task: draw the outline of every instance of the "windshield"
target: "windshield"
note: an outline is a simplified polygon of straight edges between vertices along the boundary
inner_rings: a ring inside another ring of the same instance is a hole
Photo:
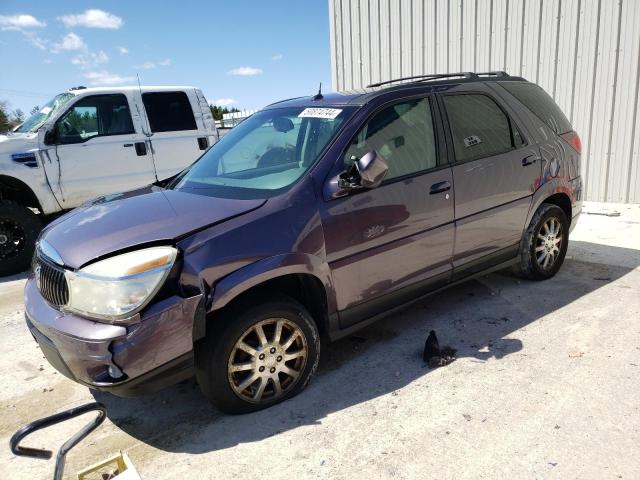
[[[45,121],[57,111],[71,99],[76,95],[69,93],[63,93],[56,96],[38,111],[25,120],[21,126],[14,131],[24,133],[37,131],[45,122]]]
[[[177,178],[169,188],[180,190],[195,190],[199,193],[214,196],[246,199],[271,197],[292,186],[315,162],[353,111],[354,107],[328,108],[316,108],[290,107],[260,111],[236,126],[186,171]]]

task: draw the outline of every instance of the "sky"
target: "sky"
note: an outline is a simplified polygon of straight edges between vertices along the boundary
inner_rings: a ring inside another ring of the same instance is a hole
[[[41,106],[56,94],[74,86],[108,86],[137,84],[136,74],[140,75],[142,85],[191,85],[201,88],[210,103],[243,109],[256,109],[281,99],[316,93],[321,81],[324,91],[329,91],[331,78],[328,9],[327,0],[301,0],[153,1],[83,1],[64,2],[23,0],[1,0],[0,5],[0,101],[7,101],[10,111],[19,108],[27,113],[36,105]]]

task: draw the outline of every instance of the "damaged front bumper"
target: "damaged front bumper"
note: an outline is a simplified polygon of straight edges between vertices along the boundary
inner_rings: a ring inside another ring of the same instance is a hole
[[[33,279],[29,279],[25,287],[25,313],[27,325],[48,361],[62,374],[75,381],[92,388],[109,392],[122,396],[131,396],[156,390],[193,376],[193,345],[192,330],[202,295],[185,298],[173,296],[147,307],[140,315],[140,321],[126,325],[115,325],[102,323],[60,311],[49,305],[41,295]]]

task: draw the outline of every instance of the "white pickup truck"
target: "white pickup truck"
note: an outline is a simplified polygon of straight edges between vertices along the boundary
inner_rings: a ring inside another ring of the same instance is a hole
[[[30,263],[36,238],[47,217],[72,208],[100,195],[127,191],[169,178],[191,164],[210,146],[218,140],[218,133],[208,104],[201,90],[193,87],[136,87],[74,88],[58,95],[14,131],[0,136],[0,276],[24,271]]]

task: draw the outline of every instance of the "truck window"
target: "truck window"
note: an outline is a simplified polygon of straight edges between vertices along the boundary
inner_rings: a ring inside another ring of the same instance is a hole
[[[65,144],[85,142],[91,138],[98,136],[133,134],[134,130],[129,107],[125,96],[121,94],[92,95],[81,99],[57,121],[56,126],[59,143]]]
[[[152,132],[184,131],[185,130],[197,130],[197,128],[190,102],[185,92],[156,92],[152,93],[144,93],[142,96]]]

